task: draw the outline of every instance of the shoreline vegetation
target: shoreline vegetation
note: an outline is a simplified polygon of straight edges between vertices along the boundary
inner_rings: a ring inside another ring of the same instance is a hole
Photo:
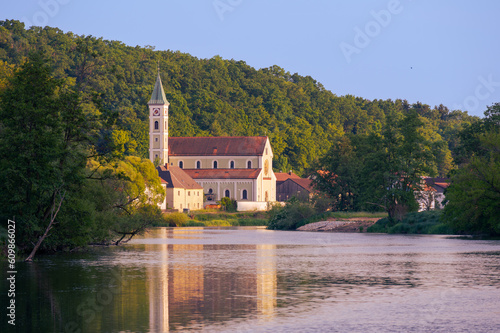
[[[4,252],[15,235],[15,250],[30,262],[37,253],[67,252],[94,244],[121,244],[152,226],[237,226],[264,225],[273,230],[295,230],[303,225],[335,218],[329,210],[347,212],[362,211],[387,213],[390,217],[362,230],[393,233],[446,233],[500,236],[500,104],[496,103],[486,108],[483,118],[468,115],[465,110],[451,110],[443,105],[433,107],[418,101],[412,104],[403,99],[371,100],[351,95],[338,96],[309,76],[293,74],[278,66],[256,69],[241,61],[223,59],[218,56],[208,59],[199,59],[185,53],[126,46],[121,42],[63,32],[56,28],[25,27],[19,20],[0,20],[0,182],[3,186],[0,196],[0,245]],[[273,150],[273,170],[293,170],[299,176],[312,179],[318,195],[306,203],[292,198],[284,206],[274,205],[268,213],[229,213],[233,204],[227,197],[225,213],[197,213],[164,215],[158,205],[164,201],[165,194],[153,162],[148,159],[148,101],[153,87],[151,68],[164,68],[161,74],[169,80],[166,98],[171,102],[169,129],[170,136],[268,136]],[[406,214],[417,210],[424,191],[422,176],[450,178],[443,213]],[[5,222],[15,218],[15,232],[7,235]]]

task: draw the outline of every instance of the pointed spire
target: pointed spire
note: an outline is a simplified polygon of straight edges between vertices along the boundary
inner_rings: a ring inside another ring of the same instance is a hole
[[[158,68],[158,73],[156,81],[153,92],[151,98],[148,103],[149,104],[166,104],[168,105],[169,103],[166,98],[164,90],[162,84],[160,76],[159,67]]]

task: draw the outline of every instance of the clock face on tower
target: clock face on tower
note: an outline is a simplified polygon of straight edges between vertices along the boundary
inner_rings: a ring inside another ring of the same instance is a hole
[[[160,114],[160,109],[158,108],[153,108],[153,116],[159,116]]]

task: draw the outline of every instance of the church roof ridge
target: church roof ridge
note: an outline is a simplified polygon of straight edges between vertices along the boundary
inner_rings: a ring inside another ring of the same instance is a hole
[[[263,154],[269,137],[250,137],[242,136],[240,137],[171,137],[168,142],[169,150],[169,156],[255,156]]]
[[[232,138],[268,138],[268,136],[187,136],[185,137],[172,137],[170,138],[174,138],[193,139],[191,138],[200,139],[208,139],[206,138],[213,139],[211,138],[215,139],[219,138],[223,139]]]
[[[160,77],[160,73],[158,72],[157,78],[155,84],[151,98],[148,103],[149,104],[169,104],[166,97],[162,84],[161,78]]]

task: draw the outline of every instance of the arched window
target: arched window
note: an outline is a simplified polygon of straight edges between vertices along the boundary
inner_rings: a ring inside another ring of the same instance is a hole
[[[196,167],[197,169],[201,169],[201,161],[197,161],[196,163]]]
[[[247,168],[250,169],[252,168],[252,163],[253,162],[249,161],[247,163]]]
[[[210,189],[209,187],[208,194],[212,194],[213,193],[213,189],[211,187]]]
[[[235,167],[235,162],[234,161],[230,161],[230,169],[234,169]]]
[[[243,200],[247,200],[247,195],[248,197],[247,191],[245,188],[242,192],[242,198]]]
[[[158,121],[155,121],[154,125],[154,129],[157,130],[159,129],[159,125]]]
[[[179,161],[179,166],[182,170],[183,168],[183,161]]]
[[[230,192],[227,188],[225,191],[225,197],[231,198],[230,197]]]
[[[213,168],[216,169],[218,168],[218,162],[217,161],[213,161]]]

